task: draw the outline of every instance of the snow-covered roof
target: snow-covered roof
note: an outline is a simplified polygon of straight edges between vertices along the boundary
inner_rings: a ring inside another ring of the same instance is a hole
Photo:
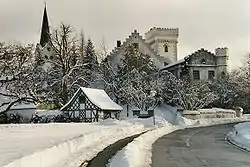
[[[36,105],[32,103],[18,103],[20,104],[16,104],[11,107],[11,109],[35,109],[36,107]]]
[[[78,93],[79,91],[83,91],[83,92],[91,102],[92,103],[98,107],[103,110],[113,110],[117,111],[118,110],[122,110],[123,108],[119,105],[114,102],[107,94],[104,90],[100,89],[96,89],[83,87],[80,87],[78,90],[68,103],[61,108],[61,110],[62,110],[70,104],[73,99],[75,99],[75,97]]]
[[[181,64],[185,62],[185,61],[186,60],[183,59],[179,60],[175,62],[163,67],[162,70],[165,69],[175,66],[179,64]]]

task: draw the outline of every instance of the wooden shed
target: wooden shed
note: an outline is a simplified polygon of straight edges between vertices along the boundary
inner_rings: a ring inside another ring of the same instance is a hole
[[[104,119],[111,118],[119,118],[120,113],[122,109],[122,107],[117,104],[113,101],[111,99],[106,93],[104,90],[100,89],[94,89],[90,88],[80,87],[74,95],[67,104],[64,105],[61,109],[61,110],[64,114],[68,114],[72,120],[77,120],[81,122],[97,122]]]

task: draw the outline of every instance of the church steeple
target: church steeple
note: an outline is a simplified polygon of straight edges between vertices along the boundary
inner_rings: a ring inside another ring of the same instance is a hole
[[[46,8],[46,4],[45,4],[43,16],[42,27],[41,33],[40,44],[43,48],[47,42],[48,43],[50,39],[49,23],[48,20],[47,12]]]

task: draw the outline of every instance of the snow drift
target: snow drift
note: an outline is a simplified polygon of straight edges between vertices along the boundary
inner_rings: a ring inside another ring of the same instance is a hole
[[[241,123],[234,126],[234,130],[228,134],[228,140],[232,143],[240,147],[249,151],[250,151],[250,122],[244,122],[246,123]]]
[[[86,123],[78,124],[38,124],[16,125],[0,125],[0,166],[3,167],[45,167],[50,166],[61,167],[65,166],[70,167],[70,166],[75,167],[80,165],[85,160],[89,160],[95,156],[100,151],[116,141],[129,136],[140,133],[146,130],[148,126],[145,126],[141,123],[131,123],[123,121],[111,120],[107,120],[103,122],[91,124]]]

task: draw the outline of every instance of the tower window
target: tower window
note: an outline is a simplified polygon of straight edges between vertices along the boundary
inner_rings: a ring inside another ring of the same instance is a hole
[[[47,47],[47,50],[50,51],[52,49],[49,47]]]
[[[200,74],[199,70],[193,70],[193,79],[196,80],[200,80]]]
[[[169,46],[165,45],[164,50],[166,52],[168,52],[168,47]]]
[[[43,56],[46,58],[44,59],[48,59],[48,56],[47,55]]]

